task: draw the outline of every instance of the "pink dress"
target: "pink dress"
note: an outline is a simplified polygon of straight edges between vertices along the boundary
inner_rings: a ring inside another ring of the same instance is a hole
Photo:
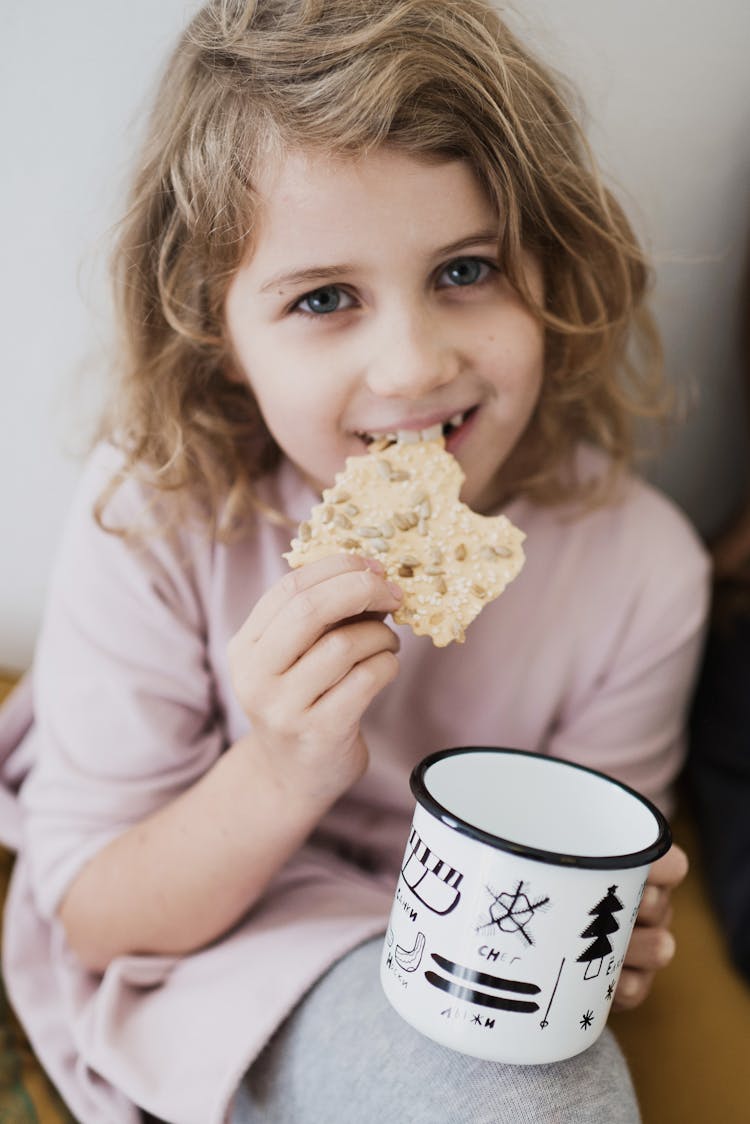
[[[465,644],[439,650],[402,628],[401,673],[370,707],[363,722],[372,762],[363,779],[330,811],[306,846],[286,865],[259,904],[223,939],[187,957],[127,956],[115,960],[101,979],[80,969],[66,944],[54,911],[75,873],[104,843],[195,782],[249,725],[233,697],[227,670],[227,644],[263,591],[284,573],[289,531],[261,518],[249,538],[230,547],[214,543],[197,523],[134,547],[95,526],[90,507],[118,461],[112,449],[102,448],[93,456],[78,490],[54,573],[31,683],[20,688],[0,714],[0,836],[19,852],[5,915],[4,972],[9,993],[39,1056],[83,1124],[129,1124],[139,1119],[135,1104],[177,1124],[221,1124],[237,1084],[269,1036],[306,990],[336,958],[385,927],[413,808],[408,772],[425,754],[448,745],[495,744],[547,753],[603,769],[670,809],[670,788],[683,760],[683,722],[701,645],[708,598],[708,560],[693,531],[669,501],[634,477],[624,482],[618,502],[579,518],[518,499],[505,511],[526,533],[527,564],[519,578],[471,624]],[[288,463],[265,485],[264,496],[298,521],[316,499]],[[120,490],[110,513],[112,521],[158,523],[159,512],[142,486],[131,481]],[[581,450],[581,472],[599,472],[601,455]]]

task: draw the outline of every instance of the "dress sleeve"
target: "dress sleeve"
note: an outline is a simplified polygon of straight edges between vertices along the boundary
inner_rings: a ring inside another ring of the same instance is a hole
[[[654,508],[639,512],[645,521],[613,536],[622,550],[588,600],[594,604],[580,628],[587,632],[586,647],[594,654],[583,683],[572,690],[549,741],[549,752],[558,757],[589,763],[633,787],[669,813],[673,805],[672,786],[685,761],[687,713],[703,644],[709,597],[709,567],[706,552],[683,517],[661,498]]]
[[[24,833],[38,908],[50,917],[77,871],[103,844],[190,786],[217,758],[226,742],[207,656],[207,633],[197,575],[211,549],[207,538],[165,528],[152,498],[132,480],[121,487],[110,512],[113,522],[141,526],[146,533],[134,542],[99,528],[92,514],[93,501],[114,470],[112,450],[100,451],[85,473],[73,505],[53,575],[34,665],[34,764],[22,791]]]

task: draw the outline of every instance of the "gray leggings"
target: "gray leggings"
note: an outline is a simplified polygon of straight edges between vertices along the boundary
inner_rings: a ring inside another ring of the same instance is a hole
[[[382,940],[366,942],[336,964],[305,997],[247,1073],[230,1120],[236,1124],[392,1124],[638,1124],[640,1117],[627,1066],[612,1035],[607,1030],[593,1047],[568,1061],[547,1065],[518,1067],[477,1060],[439,1046],[415,1031],[391,1009],[378,983],[378,969]]]

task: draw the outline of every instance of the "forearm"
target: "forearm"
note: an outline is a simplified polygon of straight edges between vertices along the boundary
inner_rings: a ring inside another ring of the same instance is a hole
[[[266,753],[249,736],[231,747],[202,779],[175,800],[110,842],[84,867],[64,897],[59,914],[71,947],[89,968],[102,971],[115,956],[128,953],[184,954],[202,946],[224,933],[256,902],[272,878],[303,842],[338,794],[310,791],[310,786],[295,786],[293,778],[274,768]]]

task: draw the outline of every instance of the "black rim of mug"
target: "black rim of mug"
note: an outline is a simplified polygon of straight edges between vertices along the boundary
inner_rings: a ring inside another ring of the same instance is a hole
[[[668,851],[672,841],[670,827],[664,815],[652,802],[632,788],[603,772],[576,763],[522,750],[504,747],[476,746],[466,746],[443,749],[428,755],[413,769],[410,779],[410,788],[417,802],[428,812],[449,828],[497,849],[509,852],[521,857],[552,865],[605,870],[620,870],[649,865]],[[471,824],[448,810],[429,792],[425,778],[430,767],[448,757],[486,752],[495,755],[515,755],[544,761],[563,768],[577,770],[591,775],[626,792],[644,806],[654,817],[658,830],[656,839],[646,847],[631,853],[602,856],[583,855],[552,851],[509,840]]]

